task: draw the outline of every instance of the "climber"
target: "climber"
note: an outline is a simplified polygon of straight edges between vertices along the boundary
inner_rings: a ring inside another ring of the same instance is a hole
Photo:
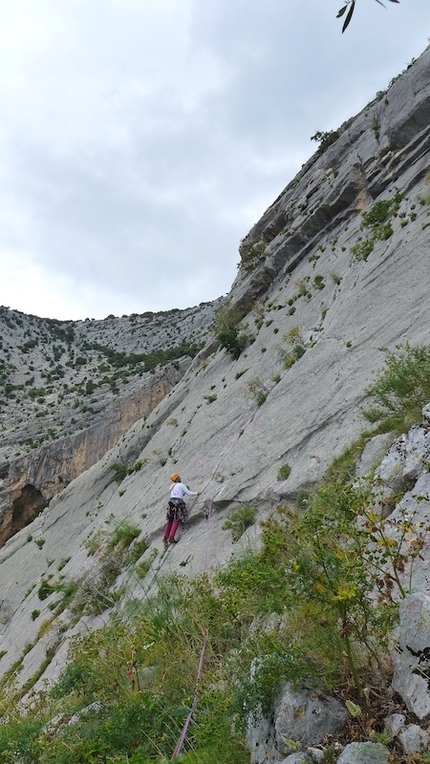
[[[170,477],[172,484],[170,487],[170,496],[167,511],[166,523],[164,533],[163,541],[165,545],[178,542],[175,536],[177,529],[181,521],[186,519],[187,511],[183,498],[185,495],[192,496],[199,496],[201,492],[194,492],[189,490],[185,484],[181,482],[181,478],[179,473],[173,473]]]

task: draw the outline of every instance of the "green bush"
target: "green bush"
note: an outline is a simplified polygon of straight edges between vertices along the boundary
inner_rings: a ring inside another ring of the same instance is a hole
[[[248,381],[246,387],[245,398],[250,401],[255,401],[257,404],[257,406],[261,406],[267,400],[268,390],[258,377]]]
[[[393,230],[390,219],[393,215],[397,214],[403,195],[398,191],[391,199],[379,200],[362,216],[362,223],[363,227],[371,229],[371,235],[369,239],[365,239],[360,241],[351,248],[351,251],[357,261],[361,260],[366,261],[369,256],[374,249],[374,245],[377,240],[386,240],[393,234]]]
[[[117,463],[113,464],[111,468],[114,472],[114,479],[118,484],[122,482],[127,476],[132,474],[140,470],[144,464],[144,461],[139,461],[131,465]]]
[[[365,239],[360,241],[351,247],[351,253],[353,254],[356,261],[366,261],[374,248],[374,242],[371,238],[370,240]]]
[[[240,333],[238,327],[231,327],[229,330],[220,332],[217,336],[218,339],[222,348],[226,349],[230,354],[234,360],[238,359],[247,344],[247,337],[243,334]]]
[[[327,131],[318,131],[309,139],[320,143],[316,152],[320,155],[326,151],[328,147],[338,140],[340,136],[340,132],[337,130],[331,130]]]
[[[114,471],[114,478],[117,483],[121,483],[128,474],[128,469],[127,465],[123,464],[116,463],[114,464],[113,464],[111,469]]]
[[[264,254],[267,246],[262,242],[252,244],[251,242],[242,242],[240,249],[240,253],[241,259],[239,267],[248,272],[255,270],[264,258]]]
[[[90,675],[90,672],[88,668],[84,668],[74,663],[70,663],[64,670],[51,691],[52,698],[62,698],[74,691],[80,692],[88,683]]]
[[[136,565],[135,572],[136,576],[140,579],[144,578],[147,574],[151,567],[153,562],[157,556],[158,553],[156,549],[153,549],[150,555],[144,560]]]
[[[372,401],[370,405],[362,409],[362,414],[365,420],[372,423],[379,423],[379,431],[392,431],[398,433],[405,431],[413,424],[421,420],[421,410],[430,400],[430,346],[412,346],[407,343],[396,347],[395,353],[385,349],[385,367],[376,376],[375,381],[365,390],[371,397]]]
[[[123,550],[129,547],[132,542],[140,535],[141,529],[137,526],[122,520],[116,526],[112,536],[108,544],[108,550],[115,549]]]
[[[6,762],[22,762],[22,764],[33,764],[33,752],[38,738],[43,728],[43,720],[36,717],[24,718],[23,717],[11,716],[8,720],[7,725],[3,724],[0,725],[0,760]]]
[[[375,227],[373,233],[373,238],[376,240],[386,240],[391,237],[393,233],[393,229],[390,221],[381,224]]]
[[[282,481],[286,480],[289,476],[291,472],[291,466],[288,464],[283,464],[278,470],[277,475],[277,479],[278,481]]]
[[[281,349],[279,353],[280,358],[284,369],[288,369],[305,354],[307,348],[303,345],[299,344],[294,346],[292,350],[288,351]]]
[[[180,345],[171,347],[157,349],[148,353],[134,353],[128,354],[124,351],[116,351],[109,347],[100,344],[96,342],[88,344],[88,349],[97,351],[104,354],[109,364],[115,368],[125,371],[124,367],[128,366],[130,370],[135,369],[146,372],[151,370],[158,366],[164,366],[175,361],[184,356],[188,356],[192,358],[198,353],[202,346],[195,343],[191,343],[187,341],[183,341]],[[75,363],[81,362],[79,358]]]
[[[323,289],[325,285],[323,276],[321,275],[316,275],[314,278],[314,285],[316,289],[321,290]]]
[[[144,538],[139,541],[135,542],[129,552],[127,557],[127,561],[132,563],[137,562],[144,553],[149,547],[149,543],[147,538]],[[137,536],[133,537],[137,539]]]
[[[118,598],[119,593],[111,590],[122,570],[123,564],[123,555],[122,550],[115,550],[113,551],[106,551],[100,559],[98,569],[94,572],[88,573],[82,577],[76,586],[75,595],[70,609],[74,615],[81,615],[85,614],[98,615],[114,605]]]
[[[326,482],[308,498],[306,505],[298,512],[285,507],[279,507],[276,514],[263,524],[263,555],[275,572],[284,563],[288,601],[285,615],[298,656],[307,656],[308,670],[314,669],[316,677],[330,687],[339,681],[343,671],[351,677],[365,707],[367,703],[364,689],[374,666],[380,664],[396,622],[397,608],[391,599],[391,588],[395,580],[399,584],[398,573],[406,563],[399,543],[391,547],[391,540],[382,521],[368,509],[370,496],[361,492],[348,483]],[[381,577],[381,571],[389,560],[392,564],[393,578]],[[366,519],[357,525],[357,516]]]
[[[256,402],[258,406],[261,406],[266,401],[267,397],[267,392],[263,391],[264,390],[259,390],[256,395]]]
[[[42,578],[39,586],[38,593],[38,598],[42,601],[50,596],[53,592],[57,591],[56,587],[50,584],[49,582]]]
[[[394,214],[398,211],[403,195],[398,192],[390,199],[380,200],[375,202],[369,211],[363,214],[362,222],[365,227],[376,227],[385,222]]]
[[[241,537],[248,527],[252,526],[255,522],[255,517],[257,513],[257,508],[245,504],[232,512],[228,518],[224,522],[222,526],[222,530],[231,530],[233,542],[236,542]]]
[[[239,324],[241,317],[240,311],[238,307],[228,303],[218,308],[215,315],[215,320],[212,326],[213,335],[218,339],[220,346],[228,351],[234,360],[238,359],[244,349],[247,345],[250,339],[248,335],[240,328]]]
[[[64,601],[68,602],[74,595],[76,588],[76,582],[64,580],[60,582],[56,581],[48,581],[42,577],[38,591],[38,596],[41,601],[46,600],[53,592],[62,593]]]

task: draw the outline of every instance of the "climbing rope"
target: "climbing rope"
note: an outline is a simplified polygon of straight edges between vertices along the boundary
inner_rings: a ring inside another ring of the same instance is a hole
[[[198,700],[199,688],[199,684],[203,670],[204,660],[208,635],[206,629],[202,628],[203,640],[198,667],[195,690],[192,703],[179,737],[171,758],[176,758],[180,752],[185,739],[192,716]],[[205,503],[207,509],[206,518],[208,525],[208,531],[213,508],[213,503],[212,499],[207,499]],[[209,533],[205,534],[206,539],[203,572],[207,571],[207,553],[209,538]]]
[[[200,656],[196,681],[196,686],[193,699],[190,710],[187,716],[171,758],[174,758],[178,756],[182,748],[194,710],[198,700],[199,683],[203,670],[204,660],[207,641],[207,633],[205,629],[202,629],[203,637],[203,643]]]

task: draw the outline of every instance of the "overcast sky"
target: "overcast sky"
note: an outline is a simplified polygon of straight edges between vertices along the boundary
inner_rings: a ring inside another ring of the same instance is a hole
[[[343,0],[0,0],[0,304],[28,313],[62,319],[80,319],[189,307],[227,293],[237,272],[239,242],[318,146],[309,139],[315,132],[333,129],[358,112],[427,46],[430,33],[430,0],[402,0],[399,5],[386,1],[386,9],[373,0],[358,0],[351,25],[343,35],[336,14]]]

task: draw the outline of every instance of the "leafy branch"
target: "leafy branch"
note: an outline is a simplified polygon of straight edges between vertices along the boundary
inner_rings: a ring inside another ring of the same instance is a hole
[[[345,5],[339,10],[337,14],[337,18],[342,18],[347,11],[346,19],[345,17],[342,29],[342,34],[346,30],[352,18],[355,8],[356,0],[346,0]],[[399,0],[389,0],[392,2],[399,3]],[[376,0],[380,5],[384,5],[380,0]]]

